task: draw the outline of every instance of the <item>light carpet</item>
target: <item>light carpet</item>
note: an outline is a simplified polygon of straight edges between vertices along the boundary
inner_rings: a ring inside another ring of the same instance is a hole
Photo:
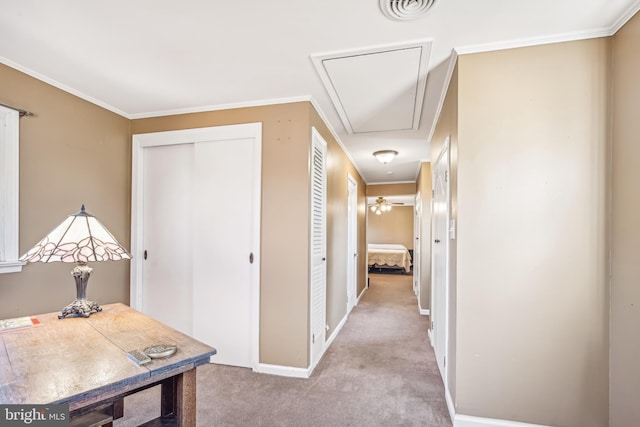
[[[419,314],[410,276],[395,274],[370,274],[370,286],[350,315],[345,325],[308,380],[254,373],[250,369],[211,364],[199,367],[197,373],[197,426],[275,426],[291,427],[296,426],[408,426],[451,427],[444,395],[444,388],[427,335],[428,317]],[[125,417],[114,422],[115,427],[135,426],[159,415],[159,387],[125,398]]]

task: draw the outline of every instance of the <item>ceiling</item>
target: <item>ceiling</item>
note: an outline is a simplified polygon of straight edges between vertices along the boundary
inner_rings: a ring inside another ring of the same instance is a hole
[[[421,162],[430,160],[429,141],[455,55],[546,43],[612,35],[640,9],[640,0],[436,0],[433,7],[418,20],[400,21],[386,17],[380,0],[331,0],[313,1],[255,0],[233,1],[211,0],[112,0],[104,3],[81,0],[0,0],[0,58],[1,62],[131,119],[178,113],[306,100],[312,101],[367,183],[414,182]],[[399,152],[395,160],[385,166],[377,162],[372,152],[389,148]]]

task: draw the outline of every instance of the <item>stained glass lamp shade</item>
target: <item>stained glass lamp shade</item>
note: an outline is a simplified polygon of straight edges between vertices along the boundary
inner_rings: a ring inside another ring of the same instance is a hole
[[[86,289],[89,277],[92,270],[86,263],[91,262],[130,259],[131,257],[127,250],[121,246],[113,236],[94,216],[86,212],[83,204],[79,212],[71,215],[19,259],[25,262],[65,262],[78,264],[71,270],[76,284],[77,294],[76,299],[62,310],[58,318],[75,317],[88,317],[92,314],[102,310],[96,303],[86,298]]]

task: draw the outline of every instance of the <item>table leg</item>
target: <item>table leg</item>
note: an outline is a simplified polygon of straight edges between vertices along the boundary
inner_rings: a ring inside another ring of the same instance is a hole
[[[185,427],[195,427],[196,423],[196,369],[194,368],[175,377],[176,379],[176,413],[179,425]]]
[[[114,420],[117,419],[122,418],[124,415],[124,398],[116,399],[113,403],[113,416]]]
[[[160,415],[163,416],[174,414],[176,410],[176,402],[177,394],[175,377],[171,377],[161,382],[161,410]]]

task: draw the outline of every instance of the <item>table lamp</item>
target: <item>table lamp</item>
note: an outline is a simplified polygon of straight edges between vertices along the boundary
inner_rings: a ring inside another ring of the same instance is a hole
[[[103,310],[96,303],[86,298],[86,288],[92,269],[87,264],[88,262],[129,259],[131,255],[124,249],[104,226],[92,215],[84,211],[86,206],[82,205],[80,212],[70,215],[57,227],[46,236],[31,249],[19,258],[20,261],[29,262],[60,262],[77,263],[71,272],[76,284],[77,296],[75,300],[63,308],[58,318],[75,317],[88,317],[92,314]]]

